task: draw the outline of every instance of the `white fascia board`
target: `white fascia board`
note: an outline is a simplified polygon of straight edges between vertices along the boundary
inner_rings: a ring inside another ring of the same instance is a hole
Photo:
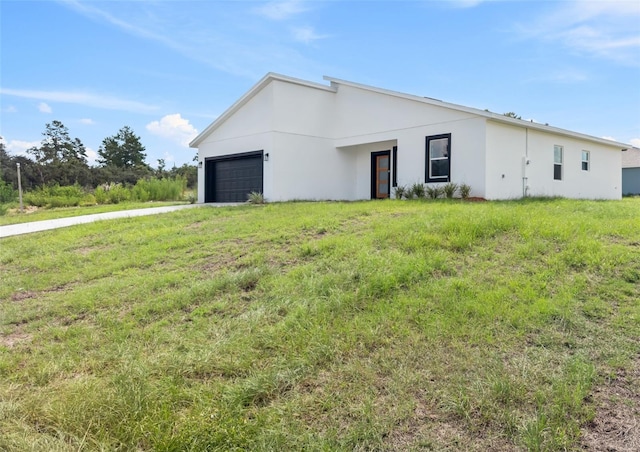
[[[631,145],[606,139],[567,130],[534,122],[513,118],[492,112],[442,101],[435,99],[408,94],[361,84],[326,76],[322,79],[329,81],[337,89],[337,85],[343,85],[406,99],[415,101],[431,105],[438,106],[483,117],[493,121],[510,124],[519,127],[543,131],[549,133],[590,141],[621,149],[633,148]]]
[[[206,137],[215,130],[227,119],[242,107],[266,86],[274,80],[290,83],[331,92],[336,92],[335,88],[317,83],[312,82],[271,72],[269,72],[248,91],[243,96],[224,112],[195,138],[189,144],[190,147],[197,148]]]

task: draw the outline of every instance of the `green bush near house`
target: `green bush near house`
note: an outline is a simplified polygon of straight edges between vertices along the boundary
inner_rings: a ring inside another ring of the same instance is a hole
[[[421,199],[425,197],[425,188],[424,184],[420,183],[413,183],[410,187],[409,192],[408,190],[407,198],[411,199],[412,198]]]
[[[467,199],[469,196],[471,192],[471,187],[468,185],[463,183],[458,187],[459,191],[459,193],[462,199]]]
[[[394,187],[394,197],[399,200],[409,195],[408,191],[406,187],[401,185],[397,185],[399,186]]]
[[[432,185],[428,185],[426,188],[426,196],[431,199],[436,199],[440,197],[444,192],[443,188],[442,186]]]
[[[445,185],[441,187],[441,191],[447,199],[452,199],[455,195],[458,190],[459,186],[455,183],[450,182],[445,184]]]

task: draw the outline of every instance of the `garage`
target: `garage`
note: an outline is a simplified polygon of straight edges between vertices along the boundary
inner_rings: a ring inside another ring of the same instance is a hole
[[[205,202],[243,202],[247,201],[248,194],[252,192],[263,192],[263,151],[252,152],[205,159]]]

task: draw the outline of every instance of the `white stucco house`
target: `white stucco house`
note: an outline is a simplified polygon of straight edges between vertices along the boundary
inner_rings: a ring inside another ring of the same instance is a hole
[[[634,148],[632,149],[628,149],[622,153],[622,195],[640,195],[640,149]]]
[[[631,146],[625,144],[472,108],[327,77],[327,85],[269,73],[193,140],[189,145],[198,149],[198,202],[246,201],[248,192],[260,191],[269,202],[299,199],[316,200],[356,200],[392,197],[396,185],[458,183],[470,184],[473,196],[489,199],[507,199],[528,196],[558,196],[572,198],[621,199],[621,150]]]

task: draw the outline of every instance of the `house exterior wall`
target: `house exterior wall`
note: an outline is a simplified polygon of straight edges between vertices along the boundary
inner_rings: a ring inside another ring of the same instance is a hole
[[[527,196],[556,196],[572,198],[605,199],[619,199],[621,195],[621,181],[619,168],[621,164],[620,149],[570,137],[518,127],[487,120],[487,143],[486,166],[487,199],[500,199],[519,198],[523,196],[525,185]],[[563,146],[563,157],[562,180],[554,180],[554,145]],[[589,171],[582,170],[582,150],[590,152]]]
[[[355,155],[340,151],[333,146],[333,140],[279,132],[274,134],[274,146],[268,162],[265,162],[265,175],[269,170],[271,177],[271,185],[265,187],[264,195],[267,200],[272,201],[299,200],[354,200],[354,175],[356,171]]]
[[[459,184],[464,183],[472,187],[472,196],[478,196],[483,197],[485,192],[484,175],[485,127],[483,118],[473,118],[441,124],[426,125],[409,130],[402,131],[397,134],[398,150],[398,165],[397,172],[399,185],[410,186],[415,183],[426,183],[425,175],[427,167],[426,148],[426,137],[443,134],[451,134],[451,141],[450,145],[451,157],[450,166],[451,182]],[[442,185],[438,183],[431,183],[428,185]]]
[[[622,168],[622,194],[627,195],[629,194],[634,195],[640,195],[640,166],[635,168]]]
[[[485,159],[486,171],[485,175],[486,187],[485,199],[510,199],[521,198],[524,192],[523,183],[523,161],[526,155],[526,147],[527,133],[524,128],[487,121],[486,136],[486,154]]]
[[[393,144],[380,144],[397,142],[398,162],[397,175],[398,185],[410,186],[415,183],[425,183],[426,159],[426,136],[451,133],[451,181],[459,184],[466,183],[472,187],[473,196],[484,196],[484,178],[485,120],[474,115],[420,102],[347,86],[340,85],[335,96],[335,145],[357,154],[356,199],[369,199],[371,178],[370,171],[370,152],[392,149]]]
[[[529,189],[528,196],[558,196],[570,198],[603,199],[621,199],[621,153],[619,148],[608,146],[564,136],[529,130],[528,135],[528,150],[530,162],[526,167]],[[559,145],[563,147],[563,157],[562,180],[554,180],[554,145]],[[583,150],[590,152],[590,167],[588,171],[583,171],[581,165],[581,154]]]
[[[271,112],[273,108],[273,87],[269,84],[246,103],[241,109],[221,124],[215,131],[205,138],[198,148],[198,162],[204,162],[206,158],[262,150],[266,153],[271,152],[273,148],[272,117]],[[198,202],[204,202],[205,179],[204,174],[204,163],[198,170]],[[271,185],[271,176],[265,168],[263,183],[265,188]]]
[[[403,130],[422,127],[426,125],[451,123],[467,119],[474,119],[474,115],[405,98],[345,85],[339,85],[335,97],[335,138],[343,145],[356,144],[363,141],[361,136],[383,135],[390,132],[398,133]],[[382,141],[389,138],[383,137],[374,141]],[[351,144],[349,140],[356,141]]]
[[[273,130],[304,136],[330,138],[334,137],[333,124],[334,126],[335,92],[317,89],[276,80],[271,83],[274,95],[274,108],[271,113]]]
[[[199,142],[198,151],[200,163],[208,158],[262,150],[270,157],[263,164],[263,189],[265,198],[271,202],[298,199],[321,200],[348,200],[369,199],[371,194],[371,152],[391,150],[397,145],[397,183],[405,186],[426,182],[426,137],[451,133],[451,182],[471,185],[471,195],[492,199],[521,198],[525,192],[530,196],[559,196],[575,198],[619,199],[622,192],[620,148],[564,135],[532,129],[519,124],[509,124],[486,115],[440,105],[439,101],[424,101],[408,96],[332,82],[331,88],[274,78],[263,86]],[[554,180],[554,144],[564,148],[563,175],[561,182]],[[198,170],[198,201],[204,202],[204,166]],[[581,156],[583,149],[590,152],[590,171],[582,171]]]

